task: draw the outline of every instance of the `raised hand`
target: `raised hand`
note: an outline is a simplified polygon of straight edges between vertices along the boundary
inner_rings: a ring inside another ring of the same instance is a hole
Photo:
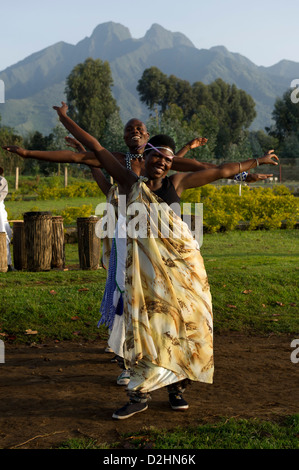
[[[53,106],[53,109],[57,111],[57,115],[58,113],[59,117],[62,116],[67,116],[68,105],[64,102],[63,101],[61,102],[62,106],[58,107],[60,106]]]
[[[257,159],[256,159],[259,165],[263,164],[267,164],[278,165],[279,159],[273,152],[275,151],[273,150],[269,150],[264,156]]]
[[[199,147],[199,146],[203,146],[207,143],[208,139],[202,137],[198,137],[190,141],[187,145],[188,147],[189,145],[189,149],[193,149]]]

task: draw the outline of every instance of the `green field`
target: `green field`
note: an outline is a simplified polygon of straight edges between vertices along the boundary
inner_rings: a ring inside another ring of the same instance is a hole
[[[201,249],[209,279],[213,298],[214,324],[215,332],[238,331],[251,334],[278,333],[299,333],[298,307],[299,303],[299,247],[297,230],[274,230],[247,232],[235,231],[231,232],[205,235]],[[74,339],[74,329],[77,337],[94,338],[100,334],[105,335],[105,331],[95,328],[99,317],[99,308],[105,285],[106,272],[103,268],[96,271],[83,271],[78,269],[78,248],[76,244],[66,244],[66,261],[67,271],[55,270],[40,273],[18,272],[0,273],[0,279],[2,312],[0,319],[0,332],[4,338],[15,338],[19,341],[28,341],[25,331],[29,329],[38,331],[34,341],[42,341],[46,338],[59,339]],[[74,327],[73,316],[78,317]]]
[[[45,200],[37,200],[9,201],[5,202],[5,207],[9,212],[11,220],[21,220],[23,213],[33,211],[49,211],[53,213],[53,214],[61,211],[69,207],[79,207],[83,205],[92,205],[93,211],[94,211],[97,205],[104,200],[97,197],[90,197],[83,200],[79,196],[74,198],[63,199],[51,200],[53,201]]]

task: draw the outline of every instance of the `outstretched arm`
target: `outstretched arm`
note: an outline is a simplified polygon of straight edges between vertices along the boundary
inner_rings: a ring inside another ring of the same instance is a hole
[[[265,174],[255,173],[253,174],[248,174],[246,179],[246,183],[254,183],[260,181],[262,181],[268,178],[273,177],[273,174]]]
[[[176,171],[183,172],[199,171],[200,170],[216,167],[216,165],[210,163],[206,163],[200,162],[194,159],[185,159],[184,157],[189,150],[196,148],[200,146],[204,146],[207,142],[207,138],[200,137],[192,140],[182,147],[176,154],[173,160],[172,169]]]
[[[119,162],[117,158],[100,144],[97,139],[92,136],[77,125],[67,114],[68,106],[63,101],[61,107],[53,106],[53,107],[57,112],[60,120],[69,132],[85,146],[91,150],[102,165],[113,178],[117,181],[124,192],[128,192],[133,183],[137,180],[137,176],[132,172],[127,170],[124,165]]]
[[[205,185],[222,178],[228,178],[242,171],[247,171],[259,165],[269,164],[278,165],[278,157],[273,152],[275,151],[271,150],[262,157],[257,159],[250,159],[242,162],[224,163],[215,168],[184,174],[177,174],[173,176],[173,182],[179,196],[185,189],[197,187]]]
[[[173,159],[172,170],[179,172],[194,172],[208,169],[213,168],[218,168],[218,165],[211,163],[204,162],[200,162],[194,159],[183,158],[175,156]],[[249,173],[245,180],[248,183],[252,183],[264,180],[274,175],[272,174],[262,174],[258,173],[252,174]],[[228,179],[232,179],[237,175],[231,175],[226,178]]]
[[[177,157],[181,157],[183,158],[188,151],[192,149],[194,149],[200,146],[204,146],[207,142],[207,139],[202,137],[199,137],[192,140],[182,147],[176,154]]]
[[[173,158],[172,169],[172,170],[180,172],[185,172],[198,171],[217,167],[215,164],[209,163],[200,162],[194,159],[189,159],[181,157],[178,157],[177,155]]]
[[[78,153],[70,150],[45,151],[31,150],[24,149],[18,146],[3,146],[2,148],[10,152],[18,155],[25,159],[33,159],[51,162],[64,163],[70,163],[85,164],[89,166],[99,167],[101,166],[98,160],[92,152],[82,152]]]

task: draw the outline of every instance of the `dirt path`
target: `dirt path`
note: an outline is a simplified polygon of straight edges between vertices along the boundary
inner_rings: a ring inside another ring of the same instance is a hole
[[[6,345],[4,364],[0,364],[0,448],[49,449],[71,438],[91,438],[100,443],[123,441],[120,434],[134,432],[150,426],[170,429],[178,425],[186,426],[209,422],[221,417],[256,417],[270,419],[299,412],[299,365],[291,362],[291,341],[296,338],[290,336],[248,337],[235,335],[215,336],[215,379],[213,385],[195,383],[186,390],[185,397],[191,406],[186,412],[175,412],[168,406],[167,393],[164,389],[154,392],[148,410],[123,421],[116,421],[111,418],[113,412],[127,401],[124,387],[116,385],[116,377],[120,369],[111,361],[112,355],[104,352],[105,343],[99,341],[92,343],[49,343],[44,345],[26,346]]]

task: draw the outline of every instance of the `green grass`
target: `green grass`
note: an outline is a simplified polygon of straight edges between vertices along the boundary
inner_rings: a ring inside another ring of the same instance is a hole
[[[102,202],[106,199],[98,197],[88,197],[84,198],[80,197],[75,197],[73,198],[64,198],[49,200],[34,200],[34,199],[18,201],[5,201],[5,207],[9,213],[11,220],[22,220],[24,212],[37,211],[49,211],[54,214],[63,210],[70,207],[80,207],[83,205],[92,205],[93,211],[100,202]]]
[[[100,335],[106,337],[106,328],[97,329],[100,302],[104,291],[106,274],[103,269],[97,271],[56,271],[41,273],[9,273],[0,277],[1,299],[2,311],[0,319],[0,331],[7,334],[4,339],[20,341],[31,339],[42,342],[47,339],[68,340],[79,338],[94,339]],[[36,335],[27,337],[26,330],[38,331]]]
[[[298,311],[299,301],[298,230],[275,230],[275,231],[233,232],[205,235],[201,249],[208,275],[213,299],[214,325],[216,333],[235,331],[249,334],[290,333],[299,335]],[[60,340],[89,339],[108,336],[105,328],[98,329],[99,309],[105,285],[106,272],[103,268],[96,271],[83,271],[78,268],[78,249],[76,244],[66,244],[66,263],[68,271],[53,270],[39,273],[19,272],[0,273],[0,300],[1,304],[0,323],[0,338],[5,340],[28,341],[27,329],[39,332],[29,339],[42,342],[47,338]]]
[[[144,429],[139,432],[129,436],[123,435],[129,447],[135,449],[149,448],[156,449],[273,449],[299,449],[299,442],[298,438],[299,430],[299,415],[295,415],[283,419],[279,422],[264,421],[256,419],[245,420],[243,419],[224,419],[218,422],[211,424],[203,424],[199,426],[190,428],[177,428],[171,431],[167,430]]]
[[[214,321],[215,331],[231,330],[255,333],[265,333],[269,332],[284,333],[299,333],[298,313],[299,301],[299,245],[298,240],[299,234],[297,230],[273,230],[267,231],[244,232],[236,231],[227,233],[211,235],[205,235],[201,249],[209,279],[213,299]]]
[[[255,450],[299,449],[299,414],[285,417],[275,421],[262,420],[254,418],[248,419],[223,418],[213,423],[205,424],[201,424],[195,427],[177,427],[172,430],[159,430],[154,427],[144,428],[138,432],[132,433],[125,433],[120,436],[120,441],[114,444],[100,443],[93,439],[71,439],[60,444],[57,449],[117,449],[124,448],[130,450],[136,449],[183,450],[192,449],[196,450],[213,449],[232,449]]]

